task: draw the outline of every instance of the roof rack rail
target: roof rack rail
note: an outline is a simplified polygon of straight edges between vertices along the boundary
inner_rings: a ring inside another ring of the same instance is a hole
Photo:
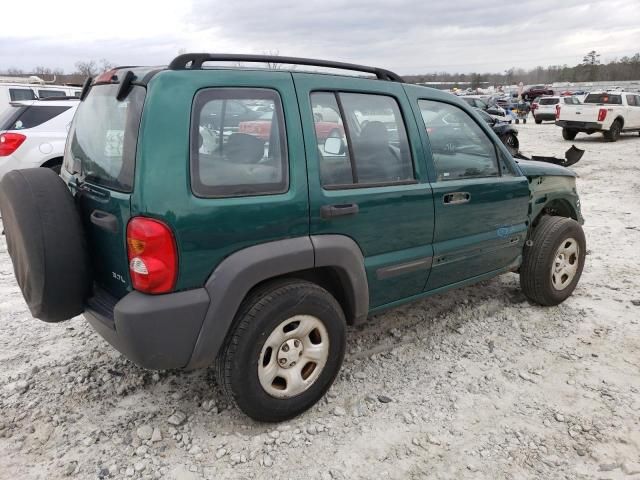
[[[265,55],[243,54],[220,54],[198,53],[182,54],[174,58],[168,67],[171,70],[201,69],[204,62],[239,62],[272,63],[302,65],[323,67],[346,70],[356,71],[375,75],[378,79],[383,80],[404,83],[404,79],[396,73],[382,68],[339,62],[305,58]]]

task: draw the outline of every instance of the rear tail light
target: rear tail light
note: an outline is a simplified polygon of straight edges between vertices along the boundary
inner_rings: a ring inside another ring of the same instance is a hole
[[[15,133],[5,133],[0,135],[0,157],[10,155],[15,152],[26,139],[26,136],[21,134]]]
[[[560,112],[561,108],[560,105],[556,105],[556,113],[555,117],[557,121],[558,120],[560,116]]]
[[[538,104],[537,103],[533,103],[531,106],[531,110],[533,111],[534,110],[538,107]]]
[[[601,122],[605,120],[607,114],[607,110],[603,108],[602,108],[600,109],[599,110],[597,120],[599,122]]]
[[[145,293],[158,294],[170,292],[175,286],[178,269],[178,259],[175,239],[169,227],[160,221],[143,217],[135,217],[129,221],[127,228],[127,250],[129,262],[129,269],[133,287],[137,290]]]

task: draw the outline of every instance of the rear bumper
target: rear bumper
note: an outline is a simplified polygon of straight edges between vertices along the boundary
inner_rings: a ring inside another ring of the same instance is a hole
[[[556,116],[555,113],[534,113],[533,115],[535,119],[540,120],[555,120]]]
[[[150,369],[169,369],[185,367],[189,362],[210,303],[209,295],[204,288],[162,295],[148,295],[138,292],[131,292],[118,301],[105,292],[100,291],[88,301],[84,316],[97,332],[126,357],[142,367]]]
[[[595,122],[584,122],[574,121],[560,120],[556,120],[555,125],[565,128],[568,128],[581,131],[598,131],[602,130],[602,124]]]

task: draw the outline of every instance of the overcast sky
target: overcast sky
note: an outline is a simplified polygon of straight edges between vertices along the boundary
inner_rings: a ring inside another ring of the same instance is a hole
[[[0,38],[0,70],[13,67],[29,70],[39,65],[73,71],[75,61],[105,58],[119,65],[166,65],[180,50],[237,53],[260,53],[277,50],[281,55],[315,57],[381,66],[404,74],[434,72],[502,71],[512,66],[527,68],[542,65],[579,63],[586,52],[596,49],[604,61],[640,51],[640,0],[457,0],[388,0],[380,3],[357,0],[287,0],[273,1],[251,0],[104,0],[100,1],[66,0],[60,3],[41,0],[29,0],[26,17],[18,16],[19,8],[4,12]]]

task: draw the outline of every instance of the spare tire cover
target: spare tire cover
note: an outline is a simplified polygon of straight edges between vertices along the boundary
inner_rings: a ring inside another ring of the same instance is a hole
[[[57,322],[69,319],[83,312],[85,301],[91,289],[91,280],[86,241],[80,216],[72,196],[66,185],[58,175],[48,168],[33,168],[8,172],[0,183],[0,209],[6,237],[8,251],[11,257],[16,278],[24,297],[33,316],[47,322]]]

